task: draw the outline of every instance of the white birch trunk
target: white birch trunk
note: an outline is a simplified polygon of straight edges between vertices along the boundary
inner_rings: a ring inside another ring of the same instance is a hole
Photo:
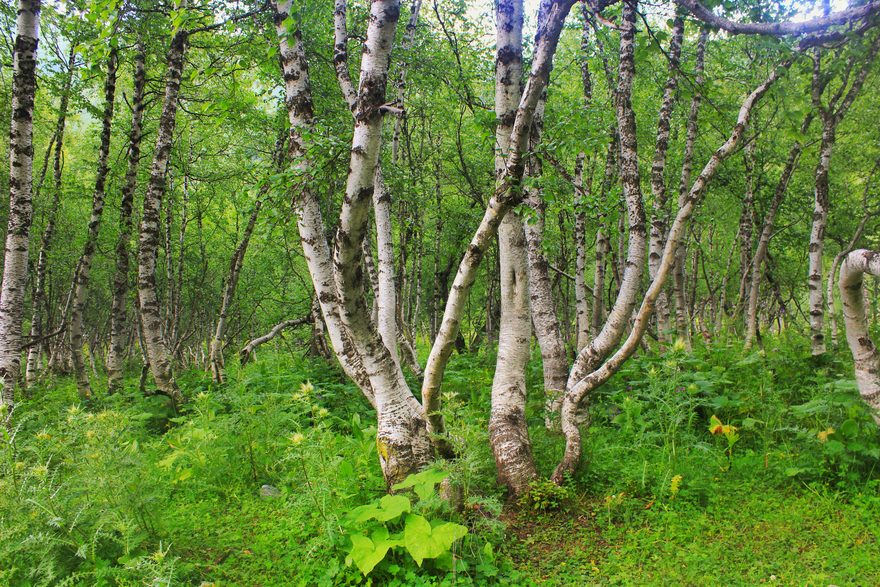
[[[117,49],[111,49],[107,64],[107,71],[104,89],[105,106],[103,114],[101,136],[97,171],[91,211],[85,245],[74,274],[74,286],[69,326],[72,359],[78,392],[81,399],[91,398],[91,389],[83,355],[83,318],[87,300],[89,279],[92,261],[96,250],[101,221],[103,213],[114,107],[118,61]]]
[[[842,301],[847,340],[854,359],[855,375],[861,397],[872,410],[875,421],[880,425],[880,353],[870,337],[868,330],[867,313],[863,288],[863,277],[866,273],[880,278],[880,253],[862,249],[848,253],[841,267],[839,286]]]
[[[19,0],[13,54],[13,75],[10,142],[9,152],[10,162],[9,191],[10,197],[0,307],[0,402],[7,422],[11,415],[20,373],[23,307],[26,286],[30,228],[33,214],[32,192],[33,142],[33,118],[41,0]]]
[[[656,279],[651,282],[636,315],[631,332],[619,349],[600,366],[578,380],[570,381],[563,403],[562,412],[563,431],[566,437],[564,456],[551,477],[558,483],[563,482],[566,476],[574,471],[580,459],[581,450],[580,431],[575,424],[577,411],[585,396],[610,379],[637,349],[650,321],[656,300],[675,261],[675,252],[684,236],[687,222],[721,164],[735,149],[742,137],[754,106],[789,66],[792,61],[788,61],[773,72],[764,82],[747,96],[740,109],[736,123],[730,136],[724,144],[716,150],[699,175],[680,206],[669,232]],[[625,22],[630,22],[633,17],[631,3],[626,3],[625,7]]]
[[[120,205],[119,234],[115,247],[116,258],[111,309],[110,343],[106,361],[108,380],[108,391],[112,393],[122,388],[123,372],[123,357],[127,323],[127,300],[129,288],[130,239],[133,229],[132,212],[140,159],[140,148],[143,131],[142,126],[144,110],[145,70],[145,55],[143,43],[139,41],[135,57],[134,90],[132,101],[132,114],[127,167]]]
[[[149,182],[145,196],[140,228],[138,259],[138,296],[140,313],[143,321],[144,341],[153,377],[159,392],[170,397],[174,403],[184,402],[185,398],[179,389],[173,376],[170,353],[162,333],[162,319],[157,290],[156,275],[157,248],[160,236],[160,213],[166,189],[166,175],[176,119],[176,114],[188,33],[178,29],[173,35],[167,56],[167,77],[162,112],[159,123]]]

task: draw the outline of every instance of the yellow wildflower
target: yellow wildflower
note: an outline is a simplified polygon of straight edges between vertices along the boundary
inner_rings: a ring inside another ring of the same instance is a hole
[[[827,442],[829,436],[835,433],[835,431],[832,427],[828,427],[828,428],[818,433],[817,436],[820,442],[824,443]]]

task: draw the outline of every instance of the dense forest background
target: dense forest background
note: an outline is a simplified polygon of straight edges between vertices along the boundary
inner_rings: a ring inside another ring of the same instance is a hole
[[[879,582],[880,442],[875,421],[880,403],[880,357],[872,341],[879,321],[880,229],[880,151],[877,4],[873,3],[512,0],[243,2],[119,0],[47,2],[2,3],[0,126],[13,129],[3,148],[1,226],[8,226],[0,314],[3,438],[0,461],[0,581],[9,584],[422,584],[655,584]]]

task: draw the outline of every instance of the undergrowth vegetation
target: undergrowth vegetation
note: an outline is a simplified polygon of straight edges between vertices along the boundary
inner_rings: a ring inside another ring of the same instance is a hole
[[[333,367],[295,355],[266,356],[215,387],[201,372],[183,376],[180,383],[194,401],[177,415],[161,396],[141,397],[134,379],[121,395],[98,393],[91,404],[79,403],[74,384],[65,380],[38,388],[16,408],[15,427],[4,433],[0,454],[0,585],[237,585],[598,584],[669,583],[724,584],[880,583],[880,436],[842,360],[809,361],[804,338],[765,339],[765,351],[744,354],[739,345],[720,342],[690,353],[677,346],[660,355],[636,358],[593,399],[582,467],[563,487],[539,480],[519,503],[507,503],[497,484],[486,430],[493,357],[482,354],[457,356],[444,383],[444,408],[460,457],[408,479],[394,497],[385,497],[369,406]],[[561,452],[561,437],[545,429],[538,356],[530,366],[530,426],[538,463],[553,464]]]

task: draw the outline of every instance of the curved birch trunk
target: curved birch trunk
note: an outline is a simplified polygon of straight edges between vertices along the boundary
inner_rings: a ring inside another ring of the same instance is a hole
[[[627,339],[614,354],[598,367],[578,380],[571,380],[562,407],[563,431],[566,437],[565,452],[552,477],[555,482],[562,483],[567,475],[574,471],[580,459],[581,449],[580,431],[575,423],[578,408],[585,397],[613,376],[633,353],[638,349],[642,337],[646,331],[654,309],[656,300],[675,261],[676,252],[685,233],[687,222],[721,164],[733,151],[740,141],[754,106],[772,85],[791,64],[790,60],[777,69],[745,99],[740,109],[736,123],[730,136],[724,144],[716,150],[699,175],[680,206],[669,232],[656,279],[652,281],[642,301]],[[634,21],[632,3],[624,4],[625,23]],[[627,33],[626,28],[623,33],[621,45]]]
[[[383,115],[391,47],[400,10],[399,0],[375,0],[370,7],[370,17],[363,54],[357,98],[353,112],[355,121],[346,191],[340,214],[333,255],[335,281],[341,319],[350,332],[352,341],[363,362],[375,396],[378,420],[377,445],[381,465],[386,483],[391,486],[422,467],[432,459],[432,449],[425,420],[405,381],[402,371],[368,317],[364,294],[362,243],[367,233],[369,214],[375,190],[375,178],[381,144]]]
[[[605,358],[621,340],[636,302],[646,257],[646,222],[641,192],[636,137],[636,121],[631,102],[632,86],[635,72],[634,63],[634,44],[636,9],[636,0],[625,0],[624,5],[624,20],[620,43],[620,64],[616,97],[620,158],[620,175],[626,203],[629,229],[629,241],[620,288],[617,298],[601,331],[579,354],[569,375],[567,390],[576,382],[598,367]],[[563,410],[562,428],[567,438],[577,426],[575,420],[567,420]]]
[[[855,375],[861,397],[872,410],[875,421],[880,425],[880,352],[869,336],[866,307],[863,290],[863,277],[866,273],[880,278],[880,253],[861,249],[850,252],[841,265],[839,287],[842,301],[847,340],[854,359]]]
[[[74,289],[69,324],[72,361],[78,392],[81,399],[88,399],[92,396],[88,373],[83,356],[83,319],[88,293],[88,288],[91,266],[96,248],[103,213],[114,107],[118,61],[117,49],[111,49],[107,64],[107,74],[104,89],[105,106],[103,114],[101,135],[95,186],[93,194],[92,208],[85,245],[74,274]]]
[[[13,78],[10,141],[9,153],[10,159],[10,199],[0,304],[0,405],[6,412],[4,416],[7,421],[11,415],[20,372],[23,306],[26,286],[30,228],[33,214],[32,192],[33,142],[33,115],[36,86],[36,70],[41,0],[19,0],[13,58]]]
[[[440,384],[459,333],[461,317],[464,310],[468,294],[476,278],[479,265],[504,216],[522,197],[520,185],[524,169],[523,157],[528,143],[528,137],[535,109],[548,82],[553,60],[562,27],[574,0],[554,0],[538,36],[530,75],[515,115],[511,133],[511,146],[507,157],[503,178],[490,199],[481,221],[461,261],[448,297],[441,324],[426,364],[422,390],[422,404],[428,417],[431,432],[439,436],[446,432],[440,412]]]
[[[131,106],[132,114],[129,142],[127,167],[120,205],[119,232],[115,249],[116,257],[111,308],[110,343],[106,361],[108,380],[108,391],[112,393],[121,389],[123,381],[123,358],[127,326],[127,302],[129,286],[130,242],[133,226],[132,216],[134,197],[137,186],[137,177],[140,161],[140,147],[143,134],[144,96],[146,78],[145,71],[145,53],[143,43],[139,41],[136,49],[134,75],[134,92]]]
[[[140,227],[138,257],[138,296],[140,313],[143,321],[144,341],[151,370],[158,392],[167,396],[176,404],[186,402],[185,398],[179,389],[173,376],[170,352],[162,331],[162,319],[157,290],[156,275],[157,250],[160,237],[160,214],[166,190],[166,176],[176,120],[177,107],[188,34],[185,30],[177,30],[173,35],[167,55],[167,74],[164,98],[148,185],[145,196]]]

